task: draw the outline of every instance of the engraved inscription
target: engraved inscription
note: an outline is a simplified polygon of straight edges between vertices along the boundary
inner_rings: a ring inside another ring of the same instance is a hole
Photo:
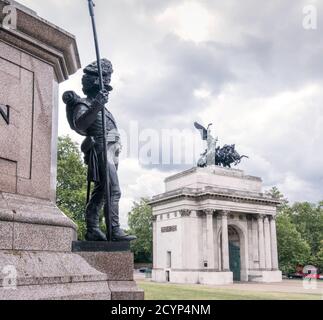
[[[8,52],[15,56],[15,52],[0,42],[0,80],[1,84],[0,97],[0,168],[0,191],[4,192],[19,193],[23,190],[30,190],[31,186],[32,168],[33,129],[34,109],[34,73],[7,60],[1,54]]]
[[[177,231],[177,225],[172,225],[174,226],[169,226],[161,227],[161,231],[162,233],[167,232],[173,232]]]
[[[0,114],[1,118],[5,121],[8,126],[10,122],[10,120],[9,122],[10,118],[10,106],[6,105],[4,105],[0,104]]]

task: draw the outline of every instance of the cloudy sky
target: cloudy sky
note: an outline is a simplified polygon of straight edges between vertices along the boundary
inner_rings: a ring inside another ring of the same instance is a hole
[[[214,135],[219,137],[219,144],[235,143],[239,152],[251,156],[239,166],[249,174],[262,177],[265,189],[275,185],[292,201],[323,201],[323,89],[323,0],[242,0],[96,0],[97,25],[100,39],[102,55],[111,60],[114,66],[113,83],[114,90],[110,97],[109,106],[125,136],[125,150],[119,171],[123,194],[121,207],[123,223],[133,201],[143,196],[150,196],[163,191],[163,179],[170,174],[193,166],[193,160],[174,164],[158,163],[158,156],[162,159],[167,150],[167,145],[162,138],[166,129],[177,129],[191,142],[198,137],[191,124],[196,120],[206,125],[212,121]],[[86,0],[20,0],[21,3],[35,10],[39,15],[76,35],[83,67],[93,61],[95,57]],[[70,134],[77,142],[82,140],[69,129],[65,116],[64,105],[60,105],[59,135]],[[71,88],[81,94],[80,78],[83,72],[79,72],[61,85],[60,93]],[[191,151],[196,158],[201,150],[200,146]],[[149,148],[149,136],[154,138],[150,142],[153,150],[146,152]],[[137,141],[139,151],[132,145]]]

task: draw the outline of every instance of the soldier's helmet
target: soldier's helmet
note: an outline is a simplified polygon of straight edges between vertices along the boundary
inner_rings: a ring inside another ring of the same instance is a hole
[[[100,60],[101,64],[102,73],[104,77],[105,77],[112,74],[113,73],[113,69],[112,64],[108,59],[104,58]],[[83,70],[84,73],[90,75],[99,76],[97,61],[94,61],[94,62],[85,67]]]
[[[84,74],[82,78],[83,92],[87,95],[92,91],[98,89],[99,85],[99,74],[97,62],[96,61],[86,66],[83,70]],[[110,85],[111,80],[111,76],[113,72],[113,69],[112,64],[108,59],[104,58],[100,60],[100,61],[102,72],[105,89],[109,91],[112,91],[113,89]]]

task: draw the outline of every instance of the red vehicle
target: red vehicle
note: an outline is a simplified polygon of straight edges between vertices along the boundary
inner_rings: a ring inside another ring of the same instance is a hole
[[[304,278],[309,279],[316,279],[323,280],[323,274],[319,272],[319,269],[314,266],[310,265],[302,266],[304,265],[297,265],[296,268],[295,273],[290,273],[286,276],[291,279],[295,278],[304,279]]]

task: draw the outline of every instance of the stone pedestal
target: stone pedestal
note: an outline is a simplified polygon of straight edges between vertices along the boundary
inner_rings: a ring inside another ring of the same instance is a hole
[[[133,253],[129,252],[130,242],[94,242],[74,241],[72,247],[73,252],[80,256],[91,266],[107,276],[106,281],[107,279],[111,295],[111,300],[144,300],[144,291],[138,288],[133,278],[134,264],[134,260]]]
[[[76,240],[76,225],[55,206],[56,179],[58,94],[58,85],[81,67],[76,42],[74,36],[41,18],[35,12],[17,4],[15,9],[10,9],[16,16],[16,25],[0,29],[0,106],[1,110],[0,119],[0,299],[112,299],[116,297],[126,297],[127,289],[133,285],[130,270],[133,266],[130,253],[121,253],[122,258],[103,253],[104,258],[97,259],[96,254],[91,259],[72,252],[72,241]],[[111,270],[107,272],[96,269],[100,264],[109,263],[114,259]],[[16,2],[0,0],[0,12],[4,12],[2,8]],[[127,275],[120,284],[121,275],[127,268]],[[1,25],[5,15],[0,15]],[[119,277],[112,275],[118,270]],[[127,297],[138,297],[134,294]],[[98,262],[91,265],[93,260]]]
[[[133,254],[130,252],[107,252],[89,251],[83,252],[81,251],[76,253],[81,256],[89,265],[107,276],[106,280],[108,281],[109,289],[111,293],[111,300],[144,300],[144,291],[138,288],[133,278],[133,273],[134,267],[133,260]]]

